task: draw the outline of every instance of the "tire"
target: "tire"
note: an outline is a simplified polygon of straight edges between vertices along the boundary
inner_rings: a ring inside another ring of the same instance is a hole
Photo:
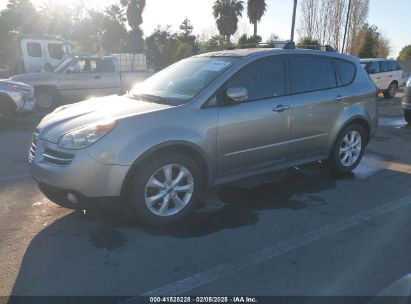
[[[13,110],[7,100],[1,99],[0,100],[0,128],[2,128],[6,126],[9,122],[12,116],[13,112]]]
[[[404,117],[405,121],[409,124],[411,124],[411,110],[404,110]]]
[[[195,209],[202,186],[202,176],[200,168],[196,162],[184,154],[173,153],[169,154],[158,154],[154,156],[143,165],[136,169],[128,186],[128,199],[130,204],[136,212],[138,219],[149,225],[162,226],[174,223],[182,219]],[[180,182],[173,186],[181,172],[185,177]],[[165,178],[167,174],[170,178]],[[191,183],[193,187],[190,189]],[[186,191],[181,190],[186,188]]]
[[[398,85],[394,80],[389,86],[386,92],[383,93],[385,98],[394,98],[396,96],[398,89]]]
[[[53,110],[57,107],[58,103],[58,96],[57,92],[53,89],[49,88],[40,88],[36,90],[36,109],[40,112],[49,112]]]
[[[344,128],[340,134],[338,138],[327,162],[329,168],[336,173],[344,174],[348,173],[352,171],[357,167],[361,160],[363,156],[365,149],[367,140],[365,131],[363,127],[359,124],[353,123]],[[360,138],[360,142],[356,145],[353,145],[358,137]],[[350,159],[350,152],[352,156],[350,161]],[[344,150],[349,150],[345,153]],[[346,158],[347,152],[348,156]],[[353,139],[354,141],[349,140]]]

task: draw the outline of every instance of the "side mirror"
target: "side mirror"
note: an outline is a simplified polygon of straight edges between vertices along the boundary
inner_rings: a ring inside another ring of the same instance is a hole
[[[231,88],[227,89],[226,94],[229,100],[234,101],[232,102],[238,103],[245,102],[248,98],[248,93],[246,88],[242,87],[234,87],[236,88]]]

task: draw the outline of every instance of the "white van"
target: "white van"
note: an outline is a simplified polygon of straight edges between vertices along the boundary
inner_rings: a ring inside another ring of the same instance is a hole
[[[385,98],[391,98],[395,97],[399,87],[403,84],[403,72],[401,68],[397,62],[393,59],[369,58],[371,59],[361,59],[360,61],[362,65],[368,73],[373,81],[376,85],[381,93],[382,92]]]
[[[16,74],[39,72],[46,66],[54,68],[64,59],[68,57],[72,54],[72,49],[69,42],[59,37],[55,36],[31,35],[19,35],[17,39],[18,58]]]

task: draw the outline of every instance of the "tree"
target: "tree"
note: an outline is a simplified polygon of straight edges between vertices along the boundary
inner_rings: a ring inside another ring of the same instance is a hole
[[[318,30],[319,4],[318,0],[302,0],[301,3],[301,16],[299,32],[301,36],[305,37],[311,40],[318,37]]]
[[[237,31],[238,21],[239,18],[242,17],[242,12],[244,8],[243,1],[239,0],[215,0],[213,7],[213,15],[216,20],[217,27],[221,35],[226,37],[227,41],[230,41],[230,37]]]
[[[193,53],[191,46],[180,41],[177,34],[171,32],[171,27],[167,26],[164,30],[159,25],[152,35],[151,35],[146,38],[147,52],[147,62],[149,66],[155,69],[161,69],[184,58],[191,56]]]
[[[381,34],[378,29],[375,25],[371,25],[365,24],[359,33],[355,43],[359,44],[358,53],[353,54],[361,58],[373,58],[371,57],[385,58],[389,55],[390,49],[390,45],[388,39]]]
[[[262,37],[255,35],[249,37],[245,34],[239,38],[238,45],[239,48],[247,48],[256,47],[262,41]]]
[[[213,35],[211,38],[202,42],[202,46],[205,50],[207,52],[217,51],[229,49],[232,45],[231,45],[230,41],[227,41],[226,37],[219,35]]]
[[[408,46],[403,47],[398,56],[397,60],[402,61],[410,61],[411,59],[411,45],[406,45]]]
[[[319,41],[314,39],[312,39],[308,37],[304,37],[298,42],[297,46],[300,48],[304,48],[308,49],[319,50],[321,45]]]
[[[102,33],[101,42],[104,49],[110,52],[118,53],[123,51],[126,47],[127,33],[128,35],[125,25],[126,20],[125,14],[123,10],[120,6],[116,5],[112,5],[107,7],[105,11],[105,15],[102,21]]]
[[[265,0],[248,0],[247,7],[247,14],[250,21],[250,23],[254,25],[254,36],[257,36],[257,26],[264,14],[267,8],[267,5]]]
[[[179,28],[180,30],[178,37],[180,41],[188,45],[190,45],[194,53],[198,53],[199,49],[199,46],[197,42],[197,37],[193,35],[192,34],[194,28],[188,18],[185,18]]]
[[[120,2],[123,7],[126,7],[126,14],[128,23],[132,30],[129,33],[129,40],[130,46],[134,52],[141,53],[145,50],[144,45],[143,32],[140,26],[143,22],[142,16],[145,6],[146,0],[121,0]]]
[[[366,21],[368,15],[369,7],[369,0],[351,0],[351,11],[348,22],[347,48],[345,49],[351,54],[358,52],[356,49],[357,46],[355,42],[356,38],[363,27]]]

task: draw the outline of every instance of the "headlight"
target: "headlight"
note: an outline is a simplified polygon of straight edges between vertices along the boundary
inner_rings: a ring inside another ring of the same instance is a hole
[[[96,124],[90,125],[84,127],[70,132],[61,137],[59,141],[59,147],[69,149],[81,149],[86,147],[96,142],[113,130],[116,124],[116,122],[112,120],[100,122]]]

